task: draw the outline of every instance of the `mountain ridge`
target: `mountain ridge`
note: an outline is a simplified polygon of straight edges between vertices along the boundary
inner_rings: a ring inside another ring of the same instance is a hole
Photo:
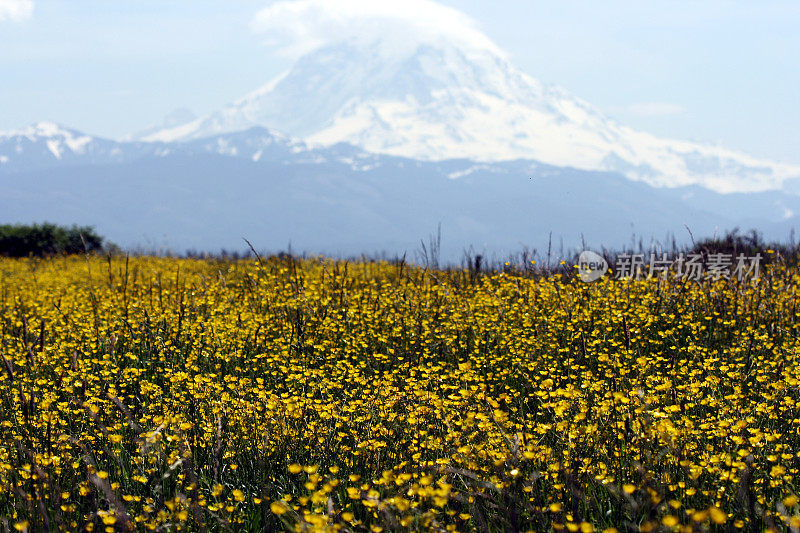
[[[568,250],[581,245],[623,247],[633,234],[665,239],[668,233],[686,239],[684,223],[697,235],[709,235],[739,226],[760,228],[771,238],[785,238],[800,219],[800,195],[781,191],[721,194],[699,186],[657,188],[610,171],[588,171],[527,160],[481,163],[465,159],[426,161],[368,152],[344,143],[320,148],[259,128],[180,143],[124,143],[96,138],[81,142],[82,154],[64,152],[58,160],[46,144],[65,134],[53,128],[34,128],[26,135],[0,136],[0,155],[38,133],[48,133],[22,151],[47,155],[45,162],[36,166],[20,157],[0,165],[0,209],[6,222],[52,221],[57,223],[90,225],[121,246],[186,250],[238,249],[243,235],[263,249],[280,250],[292,241],[295,250],[342,255],[413,252],[441,224],[444,239],[443,259],[457,261],[464,250],[501,255],[520,251],[524,247],[546,249],[550,240]]]

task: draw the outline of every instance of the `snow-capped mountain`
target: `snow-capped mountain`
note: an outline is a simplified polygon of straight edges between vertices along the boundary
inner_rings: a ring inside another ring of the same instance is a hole
[[[182,125],[145,136],[146,141],[184,141],[261,125],[276,129],[320,146],[346,142],[372,152],[429,160],[464,158],[480,161],[531,159],[554,165],[584,169],[617,171],[634,180],[667,187],[697,184],[719,192],[768,190],[778,188],[786,179],[800,176],[800,168],[761,160],[717,146],[684,141],[666,140],[623,126],[560,88],[549,86],[518,70],[492,46],[475,47],[456,42],[427,42],[415,47],[399,47],[396,53],[385,53],[393,48],[383,43],[352,39],[327,45],[302,56],[288,71],[261,88],[217,112]]]

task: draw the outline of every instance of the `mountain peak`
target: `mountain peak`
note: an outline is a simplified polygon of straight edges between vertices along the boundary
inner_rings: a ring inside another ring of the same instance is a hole
[[[21,136],[40,138],[65,137],[79,137],[83,135],[80,133],[62,126],[55,122],[49,121],[38,121],[26,127],[16,130],[0,132],[0,136],[5,138]]]
[[[364,7],[365,0],[346,0],[342,13],[326,13],[340,37],[314,20],[308,28],[300,15],[318,6],[320,0],[275,3],[258,17],[265,29],[292,28],[300,35],[318,36],[287,72],[219,111],[177,127],[164,129],[149,136],[145,140],[189,140],[262,125],[302,139],[313,145],[327,146],[345,142],[371,152],[428,160],[460,158],[486,162],[527,158],[558,166],[619,172],[634,180],[667,187],[696,184],[722,192],[764,190],[778,187],[786,179],[800,176],[800,168],[763,161],[713,145],[662,139],[621,125],[563,89],[543,83],[517,69],[490,39],[465,20],[454,22],[467,37],[406,16],[396,9]],[[428,13],[433,8],[428,0],[413,0],[410,12]],[[366,15],[359,15],[358,9],[367,9]]]
[[[28,130],[32,130],[34,135],[45,137],[53,137],[59,135],[64,135],[68,133],[68,131],[57,123],[48,121],[42,121],[32,124]]]
[[[5,132],[0,132],[0,152],[10,152],[8,153],[0,153],[4,165],[8,163],[11,157],[15,157],[24,151],[23,145],[40,145],[49,158],[59,160],[66,156],[85,153],[93,144],[97,144],[97,139],[74,130],[68,129],[52,121],[40,121],[18,130]],[[9,149],[13,144],[13,150]]]

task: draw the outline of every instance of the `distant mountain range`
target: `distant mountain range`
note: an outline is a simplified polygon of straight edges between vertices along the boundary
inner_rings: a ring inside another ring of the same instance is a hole
[[[90,224],[121,245],[180,251],[243,248],[242,236],[265,249],[283,249],[291,242],[296,250],[343,255],[382,252],[392,255],[412,252],[441,225],[443,257],[455,260],[466,250],[503,255],[527,246],[538,249],[628,245],[633,235],[665,242],[669,234],[685,243],[690,234],[707,236],[736,226],[761,229],[768,237],[787,238],[800,213],[800,168],[761,160],[715,146],[663,139],[622,126],[559,88],[548,86],[517,70],[486,37],[472,43],[439,41],[395,48],[386,43],[347,39],[324,46],[301,57],[287,72],[260,89],[217,112],[198,118],[184,111],[169,116],[165,123],[119,141],[99,138],[46,122],[0,135],[0,221],[22,222],[43,221]]]
[[[687,242],[686,223],[697,237],[737,226],[759,228],[769,236],[785,238],[798,222],[800,196],[787,191],[723,194],[696,185],[664,189],[631,180],[619,173],[559,167],[528,160],[482,163],[462,159],[427,161],[368,152],[346,144],[317,148],[261,127],[184,142],[122,142],[96,138],[43,122],[13,135],[0,135],[0,191],[0,212],[6,222],[44,221],[90,224],[119,244],[150,250],[243,250],[245,237],[260,249],[305,251],[343,256],[384,252],[390,256],[407,254],[411,259],[441,224],[443,260],[457,261],[466,250],[502,257],[527,247],[536,249],[542,258],[549,245],[554,253],[580,247],[625,246],[635,236],[668,244],[670,234]]]

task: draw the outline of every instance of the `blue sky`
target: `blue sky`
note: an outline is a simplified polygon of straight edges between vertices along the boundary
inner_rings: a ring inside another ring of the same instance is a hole
[[[465,13],[525,71],[545,82],[559,85],[628,125],[663,136],[710,141],[783,162],[800,164],[800,11],[797,0],[751,2],[747,0],[668,0],[635,1],[441,0],[445,4]],[[253,30],[252,19],[268,2],[261,0],[135,0],[0,0],[0,130],[17,128],[39,120],[52,120],[93,134],[118,137],[160,122],[163,116],[177,108],[189,108],[198,115],[212,111],[258,87],[289,66],[289,61],[264,44],[265,37]]]

